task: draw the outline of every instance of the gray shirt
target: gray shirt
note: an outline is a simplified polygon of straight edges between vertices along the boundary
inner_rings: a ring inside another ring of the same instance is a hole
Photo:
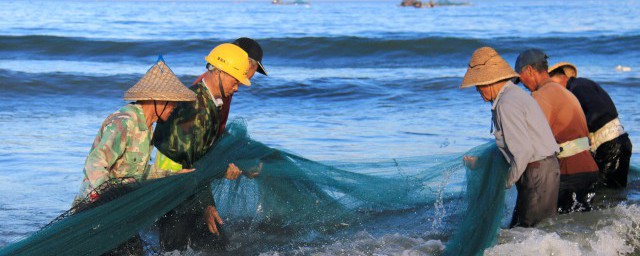
[[[510,165],[510,169],[506,187],[509,188],[519,179],[529,163],[541,160],[545,158],[553,155],[559,151],[559,147],[555,140],[546,118],[537,102],[528,94],[519,87],[509,81],[503,87],[494,101],[492,108],[492,117],[495,128],[494,135],[496,139],[496,143]]]

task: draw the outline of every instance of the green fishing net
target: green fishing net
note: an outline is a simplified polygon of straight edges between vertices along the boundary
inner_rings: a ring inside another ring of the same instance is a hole
[[[234,221],[224,226],[228,234],[254,234],[258,240],[266,240],[265,229],[281,233],[273,241],[290,240],[294,242],[312,241],[322,234],[338,234],[341,230],[357,227],[381,216],[426,209],[432,223],[425,223],[424,230],[437,230],[448,243],[445,250],[446,255],[470,255],[479,254],[494,242],[504,210],[504,186],[508,167],[493,143],[480,146],[464,154],[479,158],[472,169],[464,167],[461,155],[445,155],[353,163],[322,164],[265,145],[250,138],[243,122],[233,122],[227,127],[227,131],[210,151],[195,164],[197,171],[161,179],[142,182],[126,193],[98,206],[69,214],[22,240],[1,249],[0,255],[98,255],[107,252],[153,224],[158,219],[204,187],[211,184],[220,215]],[[242,178],[236,181],[228,181],[223,178],[228,163],[234,163],[245,171],[260,172],[255,179]]]

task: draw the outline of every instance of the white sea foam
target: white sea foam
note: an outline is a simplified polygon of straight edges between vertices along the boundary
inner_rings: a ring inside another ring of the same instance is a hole
[[[609,209],[564,215],[543,223],[536,228],[522,228],[504,229],[500,231],[497,245],[486,250],[483,255],[529,255],[534,256],[543,255],[566,256],[583,255],[587,256],[628,255],[634,255],[640,253],[640,205],[620,205]],[[306,255],[439,255],[444,251],[446,243],[439,240],[432,240],[400,234],[389,234],[377,237],[363,231],[358,233],[352,238],[340,240],[332,244],[318,247],[303,247],[287,252],[280,252],[272,251],[261,255],[299,254]]]
[[[574,242],[564,240],[556,233],[547,233],[543,231],[535,229],[515,229],[501,232],[501,237],[507,235],[505,234],[511,235],[514,240],[506,243],[497,245],[485,251],[485,255],[513,255],[515,251],[519,255],[552,255],[565,256],[580,255],[580,249],[578,244]]]
[[[515,252],[521,255],[626,255],[640,252],[640,205],[620,205],[610,209],[559,216],[556,220],[546,223],[537,228],[525,228],[505,229],[500,232],[499,244],[485,251],[485,255],[511,255]]]
[[[404,256],[425,255],[439,255],[444,249],[444,245],[442,241],[438,240],[426,240],[398,234],[388,234],[377,238],[368,233],[363,231],[358,233],[351,239],[347,239],[336,242],[332,244],[320,247],[302,247],[292,252],[283,253],[287,255],[291,253],[298,255],[400,255]],[[268,252],[259,254],[262,256],[270,256],[281,255],[282,252]]]

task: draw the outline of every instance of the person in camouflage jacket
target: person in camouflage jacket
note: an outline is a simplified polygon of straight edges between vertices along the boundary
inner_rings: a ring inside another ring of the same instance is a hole
[[[148,164],[152,150],[151,139],[151,126],[159,120],[166,120],[178,102],[195,101],[195,94],[182,84],[166,65],[163,60],[159,60],[147,73],[141,80],[125,93],[125,100],[136,101],[126,105],[106,118],[102,124],[86,159],[84,167],[84,178],[80,194],[74,201],[74,205],[88,197],[89,201],[95,201],[99,196],[95,189],[104,183],[114,179],[131,178],[136,181],[142,181],[149,179],[161,178],[172,174],[171,172],[154,168]],[[190,171],[185,169],[181,173]]]
[[[262,57],[262,51],[257,42],[248,38],[240,38],[235,41],[233,46],[226,45],[228,51],[236,51],[240,53],[236,58],[215,51],[221,46],[216,47],[207,58],[207,71],[199,77],[190,88],[196,94],[197,100],[193,103],[180,103],[167,122],[162,123],[157,126],[154,135],[154,144],[160,153],[177,163],[183,168],[193,168],[193,163],[205,155],[224,131],[229,112],[232,95],[238,90],[238,85],[242,83],[249,86],[249,80],[256,71],[266,75],[261,63]],[[222,221],[215,207],[215,202],[209,185],[198,193],[159,220],[161,246],[164,251],[183,250],[189,245],[194,249],[209,249],[224,246],[224,236],[220,232]],[[242,174],[246,175],[251,178],[252,174],[244,173],[234,164],[230,162],[225,177],[230,180],[236,179]],[[246,70],[246,73],[236,74],[223,62],[216,62],[217,57],[226,58],[227,64],[238,62],[241,70]]]
[[[75,198],[71,212],[77,213],[113,199],[106,195],[123,192],[119,186],[131,182],[139,182],[149,179],[162,178],[174,173],[158,169],[148,165],[152,149],[151,138],[153,124],[160,120],[167,120],[178,102],[187,102],[195,100],[195,94],[186,87],[160,58],[136,84],[125,93],[124,99],[133,102],[126,105],[106,118],[102,124],[90,150],[84,165],[84,177],[80,194]],[[136,235],[104,255],[144,255],[142,239]],[[194,170],[184,169],[176,173],[186,173]],[[105,198],[100,197],[105,194]]]

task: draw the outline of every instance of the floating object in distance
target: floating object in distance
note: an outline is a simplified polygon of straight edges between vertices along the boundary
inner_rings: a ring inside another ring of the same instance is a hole
[[[278,0],[272,0],[272,2],[271,3],[275,5],[299,5],[310,6],[311,3],[303,0],[286,1]]]
[[[432,0],[426,1],[424,2],[420,0],[402,0],[402,1],[399,6],[405,7],[426,8],[431,8],[439,6],[452,6],[469,5],[469,3],[465,2],[456,2],[445,0],[434,1]]]
[[[628,72],[631,71],[631,67],[619,65],[616,66],[616,71],[624,72]]]

